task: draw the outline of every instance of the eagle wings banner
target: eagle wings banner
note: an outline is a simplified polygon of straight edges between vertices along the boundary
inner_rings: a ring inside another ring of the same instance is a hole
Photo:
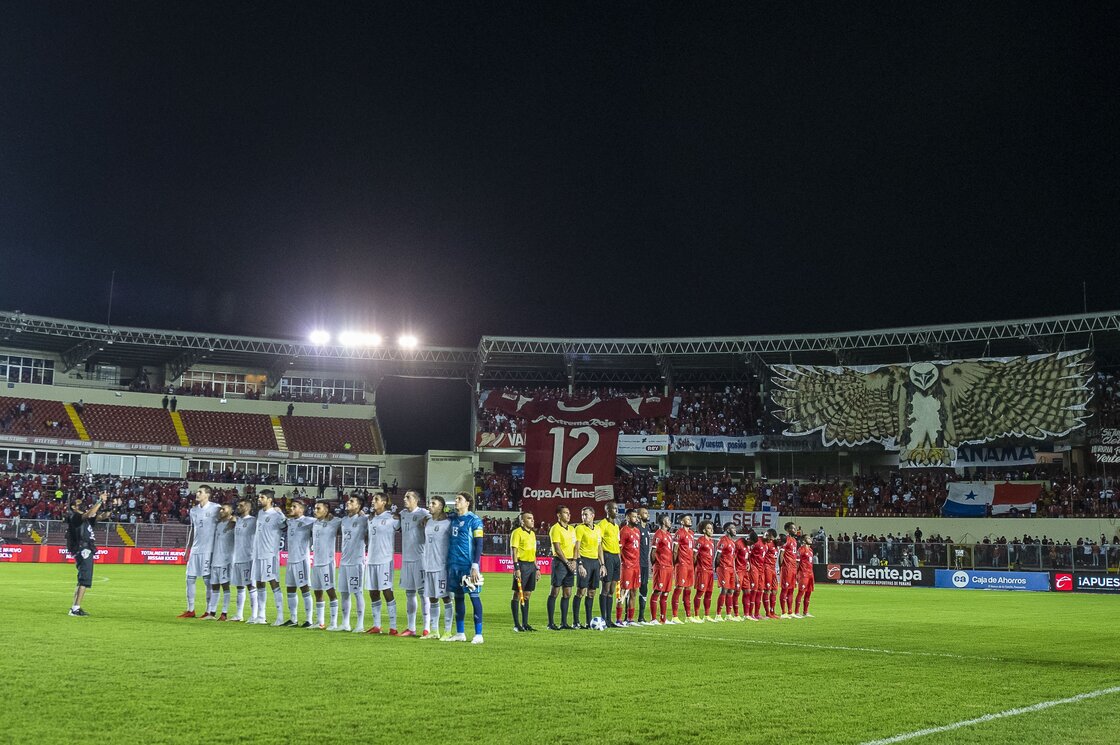
[[[773,389],[771,397],[778,409],[774,414],[787,425],[783,435],[798,436],[820,432],[824,446],[852,446],[875,443],[900,451],[900,464],[907,466],[952,466],[957,446],[1010,438],[1043,440],[1061,437],[1085,424],[1091,392],[1088,386],[1092,367],[1087,350],[1006,358],[990,358],[857,367],[841,366],[771,365]]]

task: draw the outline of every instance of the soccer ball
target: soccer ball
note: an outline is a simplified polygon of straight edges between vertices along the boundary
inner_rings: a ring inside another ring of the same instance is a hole
[[[601,617],[593,617],[590,624],[591,629],[599,631],[605,630],[607,626],[605,620]]]

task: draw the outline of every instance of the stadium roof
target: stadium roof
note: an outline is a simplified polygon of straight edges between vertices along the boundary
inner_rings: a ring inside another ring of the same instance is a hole
[[[1120,364],[1120,311],[1016,320],[829,333],[762,336],[617,339],[592,339],[483,336],[477,348],[420,346],[411,350],[392,345],[373,347],[348,347],[335,344],[317,345],[304,341],[113,326],[0,311],[0,346],[59,354],[65,371],[91,361],[125,365],[169,366],[174,376],[198,364],[264,369],[272,382],[289,369],[332,375],[355,375],[375,379],[386,376],[468,379],[482,383],[538,382],[610,383],[719,382],[746,379],[764,374],[766,365],[777,363],[831,364],[867,364],[991,356],[1009,356],[1085,348],[1093,349],[1101,364]]]

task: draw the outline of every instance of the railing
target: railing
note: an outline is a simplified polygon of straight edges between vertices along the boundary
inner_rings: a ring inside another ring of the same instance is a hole
[[[891,541],[886,542],[857,540],[845,541],[830,539],[826,542],[816,541],[813,547],[822,561],[828,563],[903,566],[924,566],[940,568],[1022,570],[1045,570],[1120,571],[1120,544],[1112,543],[1094,546],[1090,545],[1087,553],[1083,546],[1072,545],[949,543]]]
[[[155,548],[183,548],[186,544],[189,526],[180,524],[161,524],[104,522],[98,521],[95,530],[95,544],[105,547],[122,547],[128,545],[118,530],[119,525],[136,546]],[[0,542],[29,544],[66,545],[67,525],[64,521],[48,520],[16,519],[0,519]]]
[[[858,540],[842,541],[831,539],[814,541],[814,550],[820,562],[825,563],[901,566],[921,566],[939,568],[1019,570],[1030,571],[1067,570],[1120,572],[1120,544],[1112,543],[1090,547],[1088,552],[1079,546],[1024,544],[945,543],[893,541],[882,542]],[[128,545],[120,533],[127,535],[135,545],[152,548],[182,548],[186,546],[190,526],[179,524],[164,524],[97,522],[94,539],[98,546],[119,547]],[[0,543],[66,545],[67,524],[62,521],[52,520],[0,519]],[[491,533],[484,536],[483,553],[490,555],[507,555],[509,551],[509,536],[503,533]],[[552,554],[548,534],[538,533],[537,538],[537,555],[543,558]],[[398,534],[395,549],[400,551],[400,538]]]

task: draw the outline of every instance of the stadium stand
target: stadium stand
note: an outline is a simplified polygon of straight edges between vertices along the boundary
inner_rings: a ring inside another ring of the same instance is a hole
[[[178,445],[180,441],[169,413],[163,409],[99,404],[86,404],[80,413],[80,417],[91,437],[95,440],[118,442]]]
[[[28,436],[44,436],[73,439],[78,437],[63,404],[57,401],[20,399],[8,397],[0,397],[0,433]]]
[[[913,517],[937,517],[947,496],[949,481],[966,479],[964,475],[934,470],[840,479],[773,479],[719,472],[685,472],[658,477],[642,469],[616,474],[615,497],[629,508],[643,506],[661,509],[700,510],[756,510],[766,500],[784,516]],[[1053,467],[1038,466],[988,475],[988,481],[1045,481],[1036,517],[1120,517],[1117,479],[1101,477],[1076,477]],[[484,510],[518,510],[520,482],[508,473],[480,471],[475,474],[476,500]]]
[[[778,423],[774,421],[772,427],[767,420],[757,384],[716,386],[702,386],[674,389],[670,395],[679,396],[681,400],[677,418],[660,420],[645,419],[627,422],[622,425],[622,431],[629,434],[669,434],[715,436],[740,436],[773,431]],[[584,401],[594,397],[639,396],[664,395],[662,390],[650,387],[623,389],[611,387],[576,387],[570,396],[565,388],[548,387],[532,388],[507,387],[500,391],[547,400],[566,398],[571,401]],[[479,431],[493,433],[509,433],[524,431],[524,420],[481,408],[478,413]]]
[[[263,450],[274,449],[278,447],[269,417],[265,415],[200,411],[192,410],[180,410],[179,412],[191,444],[197,446],[249,448]]]
[[[374,420],[368,419],[285,416],[280,418],[288,447],[293,450],[318,452],[376,454],[377,450]]]
[[[1094,405],[1098,415],[1098,426],[1111,428],[1120,427],[1120,374],[1115,370],[1098,370],[1093,379],[1094,397]]]

